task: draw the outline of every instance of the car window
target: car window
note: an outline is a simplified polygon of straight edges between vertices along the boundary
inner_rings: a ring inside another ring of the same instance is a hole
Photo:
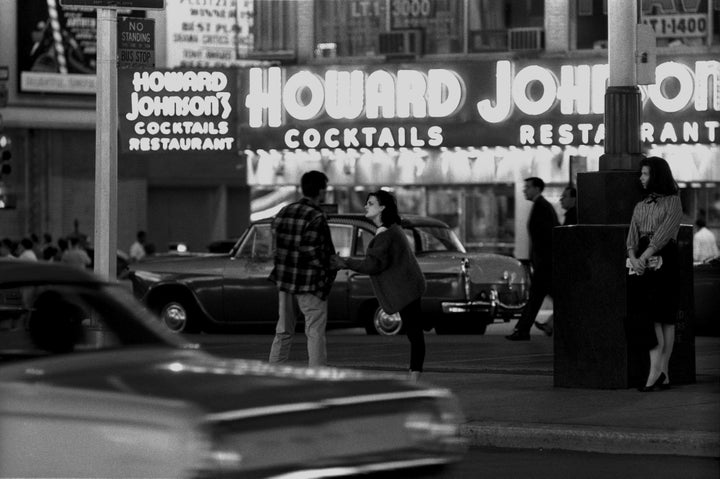
[[[367,248],[374,235],[372,232],[363,228],[358,228],[357,235],[357,239],[354,254],[354,256],[363,256],[366,254]]]
[[[406,238],[407,238],[410,245],[412,251],[416,251],[415,239],[414,234],[412,229],[406,228],[405,227],[404,231]]]
[[[466,252],[462,244],[453,231],[447,228],[423,226],[415,228],[416,239],[419,243],[420,247],[416,248],[416,252],[437,252],[441,251]]]
[[[146,314],[127,293],[116,286],[115,299],[100,293],[101,289],[67,285],[27,286],[10,290],[0,290],[0,297],[11,298],[0,309],[0,359],[9,360],[110,349],[131,345],[150,344],[162,344],[162,340],[144,323],[138,322],[136,315]],[[118,301],[121,296],[125,296],[124,300]]]
[[[272,256],[272,232],[269,224],[259,224],[252,227],[246,236],[242,244],[234,256],[252,259],[266,259]]]
[[[344,257],[350,256],[351,252],[353,235],[353,225],[330,224],[330,228],[332,240],[337,254]]]

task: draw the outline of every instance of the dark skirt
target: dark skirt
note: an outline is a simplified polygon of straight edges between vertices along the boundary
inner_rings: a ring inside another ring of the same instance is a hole
[[[657,254],[663,258],[662,266],[657,270],[653,271],[646,269],[643,275],[628,275],[628,315],[626,327],[629,341],[638,345],[651,348],[657,345],[653,323],[676,324],[679,320],[680,297],[678,245],[675,241],[671,241]],[[640,255],[650,241],[646,238],[642,238],[639,250],[636,255]]]

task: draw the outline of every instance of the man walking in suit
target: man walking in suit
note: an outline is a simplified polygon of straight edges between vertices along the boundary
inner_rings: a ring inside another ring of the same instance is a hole
[[[572,186],[569,186],[564,189],[560,199],[560,203],[565,212],[563,226],[573,225],[577,224],[577,215],[576,200],[577,192],[576,188]]]
[[[541,178],[531,177],[524,180],[524,186],[523,191],[526,199],[533,202],[527,225],[531,245],[530,252],[530,261],[532,268],[532,277],[528,303],[512,334],[505,337],[509,340],[516,341],[530,340],[529,332],[534,322],[537,327],[550,335],[552,331],[550,327],[534,321],[546,296],[551,295],[552,285],[552,230],[555,226],[559,226],[559,221],[554,208],[542,194],[545,184]]]

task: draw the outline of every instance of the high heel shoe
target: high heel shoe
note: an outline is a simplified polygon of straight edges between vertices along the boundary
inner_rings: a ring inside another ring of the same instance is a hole
[[[653,384],[648,386],[646,385],[638,388],[638,391],[643,392],[650,392],[656,390],[662,389],[662,387],[666,377],[664,373],[661,373],[654,383]]]

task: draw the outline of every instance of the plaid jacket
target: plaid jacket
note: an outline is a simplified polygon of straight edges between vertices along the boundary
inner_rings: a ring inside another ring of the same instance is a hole
[[[268,279],[275,282],[279,290],[294,294],[307,292],[326,300],[337,272],[330,269],[330,258],[335,251],[325,213],[305,197],[296,202],[288,205],[281,210],[272,222],[272,228],[274,240],[274,267]]]

